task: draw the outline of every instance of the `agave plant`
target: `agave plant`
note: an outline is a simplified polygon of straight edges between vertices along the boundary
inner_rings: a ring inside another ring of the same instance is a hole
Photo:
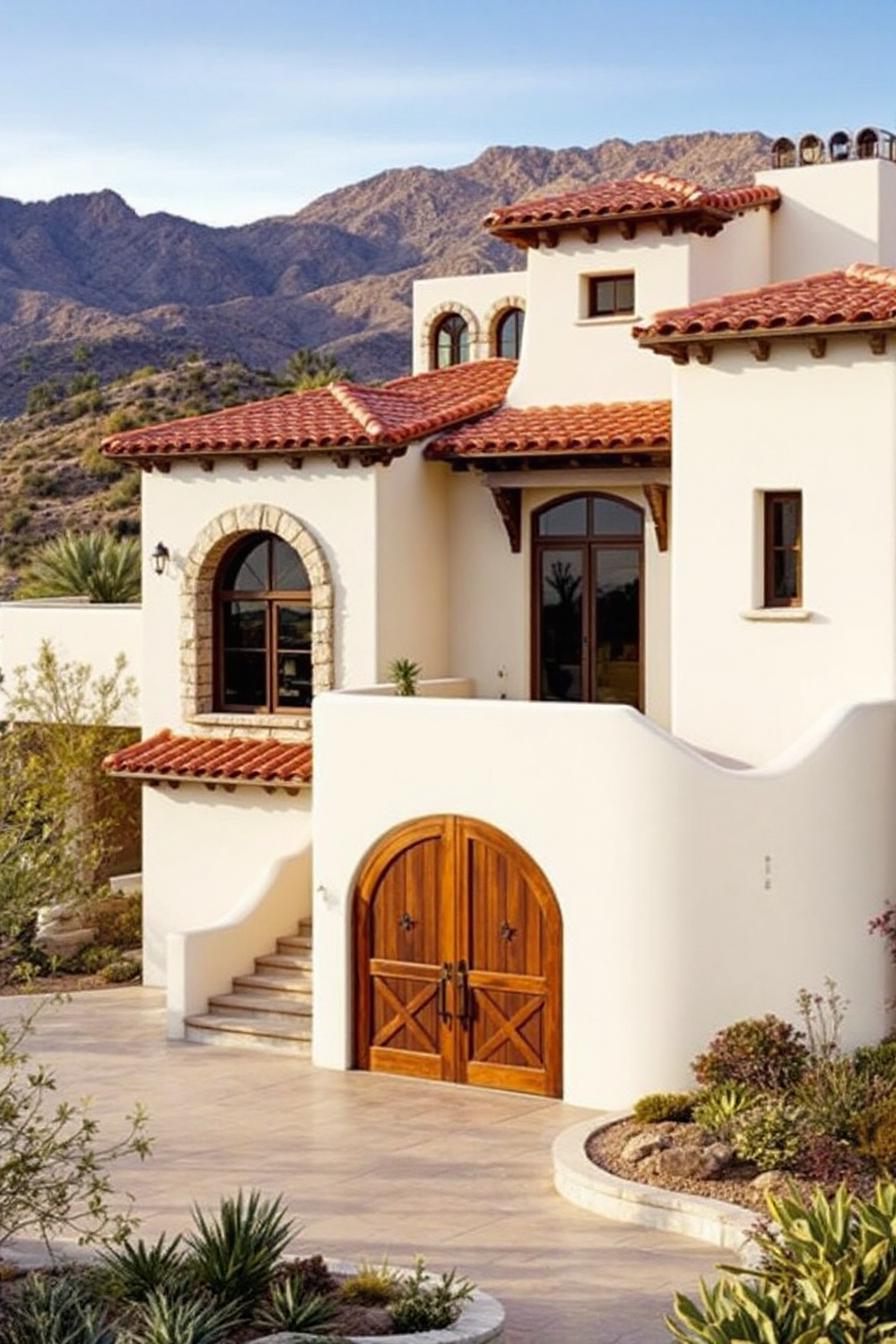
[[[702,1130],[720,1140],[730,1141],[739,1117],[757,1102],[758,1094],[743,1083],[730,1082],[717,1085],[701,1095],[693,1109],[693,1120]]]
[[[141,1239],[136,1242],[127,1241],[120,1246],[107,1249],[100,1257],[103,1268],[106,1287],[114,1296],[130,1303],[141,1303],[160,1289],[171,1289],[172,1285],[185,1278],[185,1262],[179,1235],[168,1243],[164,1232],[154,1244],[148,1245]]]
[[[338,1312],[338,1307],[333,1297],[322,1294],[306,1292],[300,1276],[293,1276],[271,1288],[269,1300],[256,1315],[257,1324],[275,1331],[317,1333],[325,1331],[333,1322]]]
[[[113,1344],[114,1336],[103,1311],[90,1302],[84,1286],[78,1279],[68,1275],[53,1277],[36,1273],[26,1278],[20,1297],[5,1304],[0,1326],[0,1344]]]
[[[392,661],[389,666],[388,673],[395,687],[395,693],[399,696],[415,696],[418,681],[422,670],[419,664],[409,659],[399,658]]]
[[[239,1311],[232,1305],[217,1303],[204,1296],[185,1297],[157,1290],[139,1307],[124,1335],[122,1344],[219,1344],[239,1323]]]
[[[84,596],[97,603],[135,602],[140,596],[141,557],[139,543],[135,538],[119,538],[108,532],[97,531],[81,534],[68,531],[46,543],[38,550],[16,595],[25,598],[42,598]]]
[[[194,1207],[193,1216],[196,1230],[187,1236],[191,1271],[197,1284],[208,1291],[217,1302],[233,1306],[242,1319],[248,1319],[270,1286],[277,1264],[294,1232],[294,1223],[286,1216],[281,1197],[266,1201],[258,1191],[252,1191],[246,1198],[241,1190],[235,1198],[223,1198],[216,1218],[207,1218],[198,1207]]]

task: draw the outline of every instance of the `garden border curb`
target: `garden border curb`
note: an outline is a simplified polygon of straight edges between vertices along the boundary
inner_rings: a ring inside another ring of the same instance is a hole
[[[723,1201],[666,1189],[622,1178],[596,1165],[587,1157],[586,1144],[593,1135],[631,1116],[631,1111],[621,1111],[603,1117],[579,1122],[561,1132],[554,1141],[552,1152],[555,1190],[570,1203],[609,1219],[688,1236],[736,1253],[747,1262],[749,1234],[759,1215],[748,1209]]]

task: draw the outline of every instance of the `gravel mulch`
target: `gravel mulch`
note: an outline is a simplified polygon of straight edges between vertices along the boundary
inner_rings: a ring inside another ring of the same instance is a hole
[[[0,986],[0,997],[64,994],[91,990],[131,988],[140,983],[139,975],[129,981],[116,983],[105,980],[98,974],[77,974],[71,973],[52,976],[39,976],[25,982],[7,984]]]

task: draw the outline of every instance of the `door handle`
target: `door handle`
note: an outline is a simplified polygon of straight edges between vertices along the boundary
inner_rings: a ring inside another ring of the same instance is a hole
[[[456,974],[456,982],[459,998],[459,1008],[457,1016],[464,1027],[469,1026],[471,1019],[471,1010],[470,993],[466,963],[462,960],[458,964]]]
[[[444,962],[439,979],[437,997],[437,1015],[444,1024],[450,1022],[452,1017],[447,1004],[447,996],[448,986],[452,977],[453,967],[451,962]]]

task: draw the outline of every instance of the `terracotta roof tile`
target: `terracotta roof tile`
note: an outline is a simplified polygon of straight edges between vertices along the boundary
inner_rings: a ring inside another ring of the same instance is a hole
[[[273,739],[209,738],[175,734],[166,729],[145,740],[122,749],[106,757],[102,766],[108,773],[126,776],[200,780],[206,782],[249,782],[298,785],[310,782],[312,770],[312,748],[309,742],[289,743]]]
[[[596,454],[635,450],[669,449],[671,445],[671,402],[665,401],[602,403],[549,407],[503,408],[455,431],[433,440],[424,452],[428,458],[439,460],[475,457],[581,454]]]
[[[684,307],[658,312],[648,325],[633,330],[644,344],[654,344],[664,337],[741,333],[747,337],[759,331],[787,331],[807,327],[850,327],[869,323],[896,322],[896,270],[856,262],[845,270],[837,270],[730,294]]]
[[[106,455],[137,458],[188,455],[250,454],[397,446],[500,405],[517,365],[514,360],[488,359],[394,380],[377,387],[344,382],[114,435],[106,439],[101,448]]]
[[[721,224],[741,211],[776,205],[780,202],[779,192],[774,187],[749,185],[719,190],[710,190],[693,181],[649,171],[626,180],[602,182],[574,191],[520,202],[493,210],[484,221],[485,227],[498,234],[547,226],[569,225],[623,215],[637,217],[687,212],[700,212],[717,215]]]

